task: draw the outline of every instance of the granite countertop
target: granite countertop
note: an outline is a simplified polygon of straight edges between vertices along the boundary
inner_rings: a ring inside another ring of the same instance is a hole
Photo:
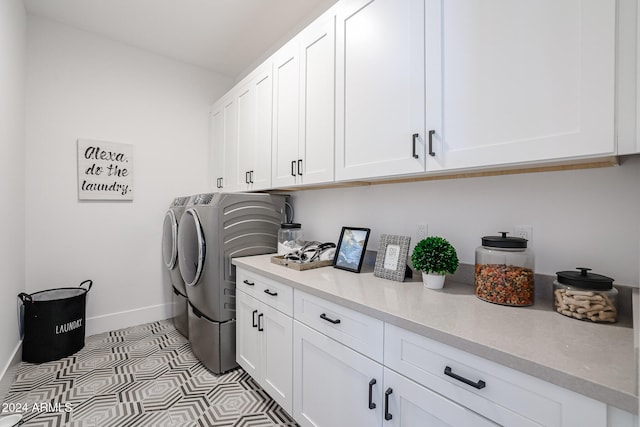
[[[558,314],[552,309],[551,300],[537,302],[531,307],[509,307],[484,302],[475,297],[473,286],[447,280],[443,290],[426,289],[420,281],[397,282],[374,277],[373,272],[353,273],[328,267],[299,271],[271,263],[271,254],[233,259],[233,264],[272,279],[430,338],[633,413],[638,415],[638,374],[637,343],[634,339],[634,329],[630,322],[613,324],[599,324],[575,320]],[[634,307],[637,312],[638,289],[633,289]]]

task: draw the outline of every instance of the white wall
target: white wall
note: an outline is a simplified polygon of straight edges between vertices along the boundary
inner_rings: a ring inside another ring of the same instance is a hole
[[[482,236],[497,235],[499,231],[513,231],[514,225],[533,225],[533,246],[537,273],[553,275],[558,271],[585,266],[615,279],[616,283],[639,285],[640,233],[640,156],[623,158],[622,166],[609,168],[552,172],[381,185],[341,189],[307,190],[293,193],[296,222],[302,222],[306,240],[337,241],[342,225],[368,227],[372,229],[368,249],[377,250],[381,233],[412,236],[413,247],[415,226],[419,222],[427,223],[429,234],[446,237],[456,247],[461,263],[474,264],[475,247],[480,245]]]
[[[2,281],[0,281],[0,301],[4,302],[0,315],[0,378],[4,374],[19,345],[17,306],[17,294],[25,290],[25,247],[24,243],[25,223],[24,135],[24,104],[26,41],[26,14],[21,1],[0,1],[0,198],[1,202],[0,241],[0,267],[2,271]],[[0,389],[0,397],[4,395],[5,383]]]
[[[170,285],[161,263],[160,249],[163,217],[173,197],[208,191],[208,106],[232,86],[231,80],[202,69],[181,63],[41,18],[29,16],[28,24],[26,167],[26,283],[28,292],[63,286],[77,286],[83,279],[92,279],[95,285],[89,294],[87,308],[87,334],[169,317]],[[134,160],[133,176],[135,193],[133,202],[78,202],[77,197],[77,170],[76,141],[78,137],[132,144]]]

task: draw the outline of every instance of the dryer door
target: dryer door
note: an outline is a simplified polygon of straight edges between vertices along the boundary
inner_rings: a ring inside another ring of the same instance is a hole
[[[173,210],[169,210],[166,214],[164,218],[163,228],[162,249],[163,260],[167,268],[171,270],[175,267],[177,259],[177,242],[178,226],[175,214]]]
[[[195,209],[191,208],[185,211],[181,218],[178,230],[178,249],[180,273],[186,285],[191,286],[196,285],[203,270],[206,250],[203,230],[197,213]]]

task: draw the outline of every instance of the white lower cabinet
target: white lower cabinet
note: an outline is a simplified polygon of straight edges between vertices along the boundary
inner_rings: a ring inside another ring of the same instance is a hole
[[[629,427],[637,421],[637,417],[593,399],[401,328],[260,275],[239,269],[237,275],[237,362],[303,427],[411,427],[434,426],[612,427]]]
[[[292,331],[293,321],[291,317],[239,290],[236,295],[237,313],[236,336],[236,360],[264,389],[287,413],[292,413],[293,404],[292,393]]]
[[[383,403],[382,394],[383,370],[382,365],[368,358],[295,320],[294,322],[294,385],[295,395],[293,416],[301,426],[332,427],[344,426],[355,427],[367,427],[382,426]]]

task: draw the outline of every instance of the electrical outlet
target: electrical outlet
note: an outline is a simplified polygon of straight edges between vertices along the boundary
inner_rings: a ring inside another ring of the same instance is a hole
[[[416,224],[416,229],[415,233],[416,237],[416,243],[426,238],[428,234],[428,225],[425,223],[420,223]]]
[[[514,228],[514,236],[526,239],[531,243],[532,243],[533,237],[533,226],[529,225],[516,225]]]

